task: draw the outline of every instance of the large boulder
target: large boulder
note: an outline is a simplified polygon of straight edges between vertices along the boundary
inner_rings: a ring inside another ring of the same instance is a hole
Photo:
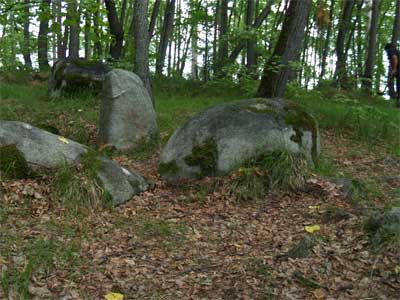
[[[159,170],[161,176],[169,181],[175,181],[181,179],[224,174],[233,170],[249,159],[267,151],[283,149],[293,153],[303,153],[311,163],[316,160],[320,152],[320,141],[318,125],[314,118],[292,102],[276,99],[253,99],[218,105],[210,108],[196,115],[172,135],[162,152]]]
[[[101,142],[107,144],[111,144],[118,149],[124,150],[136,147],[140,144],[153,138],[157,132],[156,114],[152,103],[151,98],[142,81],[137,75],[131,72],[119,69],[114,69],[107,74],[104,82],[100,110],[100,128],[99,133]]]
[[[51,70],[48,82],[48,93],[50,98],[55,99],[60,97],[63,92],[69,92],[79,90],[80,88],[96,90],[100,91],[106,74],[106,73],[112,69],[99,61],[89,61],[78,58],[68,58],[64,59],[61,59],[55,62]]]
[[[83,155],[87,154],[90,149],[85,146],[63,137],[59,136],[22,122],[0,120],[0,146],[9,145],[15,145],[17,149],[21,152],[28,164],[33,168],[58,168],[60,164],[65,163],[70,165],[79,163]],[[135,172],[122,167],[115,162],[99,155],[98,159],[101,163],[100,167],[96,172],[98,178],[101,182],[104,188],[110,195],[114,204],[120,204],[130,199],[135,195],[148,189],[149,185],[147,181],[140,175]]]

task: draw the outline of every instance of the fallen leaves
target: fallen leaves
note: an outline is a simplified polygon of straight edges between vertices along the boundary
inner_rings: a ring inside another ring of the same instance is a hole
[[[60,136],[59,138],[58,136],[58,140],[63,143],[65,144],[69,144],[71,142],[67,141],[69,140],[65,138]]]
[[[107,300],[122,300],[124,299],[124,295],[119,293],[109,292],[111,293],[108,293],[103,297]]]
[[[306,226],[304,227],[305,231],[306,231],[310,233],[315,233],[313,232],[318,231],[320,230],[320,226],[318,225],[314,225],[310,226]]]

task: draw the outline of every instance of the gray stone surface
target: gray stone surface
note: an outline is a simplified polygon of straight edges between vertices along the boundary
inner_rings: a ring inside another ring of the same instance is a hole
[[[292,103],[279,99],[263,99],[259,98],[223,104],[212,107],[196,115],[172,135],[162,152],[159,171],[163,177],[169,181],[197,177],[201,175],[213,175],[203,173],[201,162],[197,165],[192,162],[188,166],[188,158],[193,157],[193,150],[200,149],[207,144],[214,143],[216,155],[215,160],[215,175],[224,174],[234,169],[246,160],[262,152],[279,149],[285,149],[294,153],[303,152],[310,161],[315,161],[320,152],[320,141],[318,125],[315,119]]]
[[[96,90],[100,91],[106,74],[111,68],[98,61],[88,61],[81,59],[66,58],[56,61],[52,68],[48,83],[48,93],[50,98],[57,99],[65,92],[75,91],[80,88]]]
[[[79,162],[81,156],[87,152],[89,148],[73,141],[21,122],[0,120],[0,145],[6,145],[15,144],[17,148],[24,156],[27,161],[32,167],[53,168],[59,167],[61,163],[74,164]],[[148,189],[149,185],[143,177],[133,171],[125,169],[115,162],[104,157],[99,157],[102,163],[97,175],[106,190],[110,195],[115,206],[130,199],[135,195]]]
[[[140,78],[135,74],[131,72],[119,69],[115,69],[107,74],[104,82],[100,110],[100,139],[103,144],[113,144],[116,148],[121,150],[133,148],[144,142],[153,138],[157,131],[156,114],[152,104],[150,96],[147,91]]]
[[[64,161],[69,164],[72,164],[77,161],[80,155],[86,153],[87,147],[68,139],[64,142],[60,141],[60,136],[51,133],[30,125],[26,123],[14,121],[4,121],[0,120],[0,145],[4,145],[15,144],[18,149],[25,157],[28,163],[33,167],[37,166],[41,167],[52,168],[59,166],[62,161]]]

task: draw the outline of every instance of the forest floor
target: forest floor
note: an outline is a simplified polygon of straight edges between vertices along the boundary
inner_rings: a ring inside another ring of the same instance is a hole
[[[397,145],[393,146],[392,141],[376,138],[376,143],[370,143],[371,138],[355,138],[355,132],[335,129],[333,123],[346,124],[325,113],[325,107],[318,111],[311,99],[308,108],[315,113],[321,124],[322,144],[321,165],[311,175],[308,190],[295,192],[274,191],[267,194],[263,200],[240,202],[236,201],[227,188],[229,177],[207,178],[178,186],[168,185],[159,178],[157,167],[161,146],[113,156],[121,165],[136,170],[155,183],[153,189],[116,208],[86,207],[77,213],[70,213],[54,195],[51,175],[25,180],[2,180],[1,185],[4,195],[0,208],[0,299],[61,299],[105,299],[105,295],[111,292],[123,294],[126,299],[397,299],[400,291],[400,263],[399,244],[391,244],[382,249],[374,248],[364,225],[373,212],[400,203],[400,157]],[[0,119],[15,119],[35,124],[46,122],[58,128],[62,135],[96,147],[98,105],[94,98],[66,99],[50,103],[46,98],[44,84],[34,82],[29,85],[11,85],[2,88]],[[162,146],[173,131],[195,113],[210,105],[229,100],[233,97],[193,97],[164,95],[156,97]],[[309,258],[295,259],[288,257],[288,251],[305,237],[312,235],[317,242]],[[356,195],[347,198],[341,191],[341,187],[318,175],[350,178],[362,186]],[[400,113],[387,105],[378,104],[373,108],[382,113],[388,122],[399,122]],[[339,100],[331,110],[345,109],[350,104]],[[320,231],[309,233],[304,228],[308,225],[320,225]],[[357,108],[374,105],[357,104]],[[361,130],[357,135],[370,133]]]

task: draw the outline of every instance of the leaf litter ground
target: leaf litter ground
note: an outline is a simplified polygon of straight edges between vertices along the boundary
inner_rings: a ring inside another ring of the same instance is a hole
[[[2,183],[3,199],[0,212],[0,267],[3,275],[0,290],[0,299],[19,299],[23,285],[22,275],[32,265],[28,283],[24,282],[30,299],[103,299],[109,293],[121,294],[128,299],[397,299],[400,289],[400,261],[398,248],[376,253],[371,248],[369,239],[362,226],[372,206],[381,207],[385,205],[385,196],[394,194],[399,188],[400,161],[396,158],[379,158],[373,151],[356,149],[347,139],[331,133],[324,133],[324,152],[329,153],[338,169],[361,180],[375,180],[383,190],[368,202],[355,205],[340,192],[340,186],[318,177],[312,178],[308,192],[289,193],[277,192],[266,195],[263,201],[237,202],[232,199],[225,185],[225,178],[209,178],[179,186],[166,185],[157,174],[157,155],[145,161],[137,161],[123,155],[114,158],[121,164],[139,171],[154,182],[154,189],[139,196],[115,209],[90,209],[75,217],[68,216],[64,206],[53,200],[49,180],[30,180],[8,181]],[[310,235],[318,241],[308,258],[292,259],[286,253],[302,240]],[[346,218],[327,218],[327,212],[333,208],[346,212]],[[319,225],[319,230],[309,234],[304,227]],[[35,255],[42,258],[37,262]],[[50,257],[49,262],[42,257]]]

